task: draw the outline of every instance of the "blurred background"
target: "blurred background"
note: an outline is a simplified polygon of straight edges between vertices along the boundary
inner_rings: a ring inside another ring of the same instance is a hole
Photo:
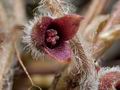
[[[21,43],[20,44],[20,49],[19,47],[21,54],[21,58],[25,65],[33,80],[36,84],[43,88],[43,90],[48,90],[49,86],[51,85],[55,75],[62,71],[67,65],[68,64],[59,63],[53,60],[49,60],[45,59],[45,60],[42,59],[47,57],[41,57],[40,60],[35,60],[32,58],[30,53],[25,53],[27,52],[21,49],[22,48],[25,46]],[[102,67],[104,66],[108,66],[112,67],[113,66],[120,65],[120,41],[119,39],[115,41],[109,49],[105,51],[105,52],[102,56],[97,59],[99,59],[98,62]],[[7,82],[13,80],[13,85],[12,90],[28,90],[29,87],[31,87],[31,84],[28,78],[23,70],[21,66],[17,61],[17,59],[15,56],[14,61],[15,65],[11,68],[14,68],[14,73],[13,77],[6,81]],[[24,2],[22,2],[24,10],[25,17],[26,23],[29,20],[33,19],[35,10],[36,8],[39,4],[40,0],[21,0]],[[80,14],[84,16],[85,13],[88,9],[91,4],[94,0],[65,0],[73,4],[76,11],[75,12],[75,13]],[[103,10],[101,14],[109,14],[111,12],[114,5],[118,0],[108,0],[109,2],[105,5]],[[2,0],[2,4],[6,3],[12,0]],[[30,90],[37,90],[39,89],[32,87],[34,88]],[[6,6],[4,7],[8,7],[7,4],[5,4]],[[18,14],[21,14],[19,11],[18,12]],[[7,85],[3,85],[6,87],[7,87]],[[8,89],[3,89],[6,90],[10,90]],[[12,14],[12,11],[8,11],[11,12]],[[10,74],[10,73],[11,72],[7,73]]]

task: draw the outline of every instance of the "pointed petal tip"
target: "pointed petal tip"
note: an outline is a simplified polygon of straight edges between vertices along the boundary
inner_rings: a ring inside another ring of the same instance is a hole
[[[74,19],[75,20],[76,20],[80,21],[84,19],[84,17],[80,15],[76,14],[72,14],[68,15],[65,16],[68,16]]]
[[[74,14],[74,17],[81,19],[84,19],[84,17],[80,15],[76,14]]]

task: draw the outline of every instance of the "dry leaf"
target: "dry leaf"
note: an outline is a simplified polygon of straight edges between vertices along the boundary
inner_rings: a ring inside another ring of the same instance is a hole
[[[85,30],[84,35],[84,36],[86,39],[87,40],[91,42],[94,42],[94,40],[102,30],[106,24],[107,20],[109,19],[109,15],[103,15],[95,17],[92,21],[87,27]]]

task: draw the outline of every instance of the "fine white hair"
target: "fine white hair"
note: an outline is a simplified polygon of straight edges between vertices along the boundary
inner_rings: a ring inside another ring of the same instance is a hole
[[[111,67],[113,68],[107,67],[101,68],[99,72],[98,73],[98,77],[99,79],[105,75],[106,74],[112,72],[120,72],[120,67],[118,66],[114,67]]]
[[[44,55],[42,50],[40,48],[39,50],[35,47],[35,43],[33,43],[31,36],[34,25],[39,21],[40,23],[40,17],[35,17],[33,20],[29,21],[29,23],[25,25],[24,34],[22,38],[22,41],[25,45],[24,49],[28,51],[29,52],[31,52],[31,54],[33,57],[37,59],[38,58],[42,55]]]

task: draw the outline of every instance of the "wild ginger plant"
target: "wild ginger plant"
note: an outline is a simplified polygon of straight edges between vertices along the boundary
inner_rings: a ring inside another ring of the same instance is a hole
[[[28,77],[31,82],[32,86],[28,89],[33,89],[31,88],[35,87],[41,90],[42,88],[37,85],[36,84],[32,79],[25,66],[22,61],[18,47],[18,42],[21,42],[18,38],[22,38],[22,44],[24,44],[24,48],[29,51],[34,59],[38,59],[42,57],[43,56],[50,58],[54,60],[60,64],[64,64],[65,63],[67,64],[65,68],[55,75],[55,78],[50,86],[49,90],[119,90],[120,88],[120,70],[119,66],[111,68],[101,67],[98,64],[98,60],[103,53],[114,43],[114,41],[119,39],[120,31],[119,18],[120,18],[118,13],[120,12],[119,7],[120,3],[116,4],[115,5],[116,8],[111,13],[102,15],[101,14],[105,7],[110,1],[106,0],[92,0],[88,10],[84,11],[84,15],[79,15],[74,12],[75,13],[71,12],[74,11],[74,6],[63,0],[42,0],[39,2],[39,6],[36,8],[37,12],[35,14],[34,19],[27,24],[20,23],[23,18],[24,17],[19,18],[18,9],[18,8],[20,1],[15,0],[17,3],[16,7],[13,7],[13,12],[15,9],[15,15],[17,19],[17,20],[13,26],[14,26],[13,30],[11,25],[8,29],[12,30],[6,34],[5,33],[5,37],[9,35],[10,35],[9,39],[8,40],[11,39],[11,45],[7,44],[12,48],[13,53],[12,51],[12,56],[16,55],[19,62],[23,68]],[[0,45],[3,49],[5,48],[6,50],[6,44],[2,43]],[[1,38],[3,38],[4,37],[0,37],[0,42],[7,41]],[[3,73],[6,67],[3,65],[4,66],[2,71]],[[6,53],[9,57],[9,53],[11,50],[7,49],[10,51]],[[23,33],[19,35],[19,30]],[[5,76],[1,72],[1,77]],[[4,84],[1,84],[0,88],[2,88]],[[4,16],[2,11],[2,13],[0,16]],[[3,57],[1,52],[0,56]],[[7,20],[6,19],[2,21],[2,22]],[[9,59],[5,59],[5,61],[8,60]],[[1,51],[2,52],[5,50]],[[45,58],[44,61],[46,60]],[[6,64],[7,66],[7,61]]]

